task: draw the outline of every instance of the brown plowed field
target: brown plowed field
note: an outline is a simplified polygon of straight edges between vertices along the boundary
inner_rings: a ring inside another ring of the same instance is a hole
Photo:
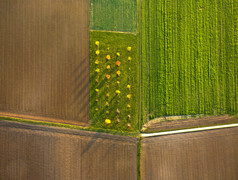
[[[142,141],[142,157],[141,161],[142,167],[142,180],[218,180],[238,180],[238,127],[223,129],[180,134],[145,138]]]
[[[171,120],[167,121],[165,120],[158,122],[155,120],[150,121],[145,125],[146,129],[145,132],[152,132],[168,130],[182,129],[194,127],[209,126],[224,124],[234,123],[238,123],[238,118],[234,116],[222,115],[220,116],[211,116],[200,118],[193,118],[185,119]]]
[[[49,121],[67,122],[72,124],[89,125],[89,25],[89,0],[69,0],[65,1],[57,0],[34,0],[30,1],[6,0],[0,0],[1,11],[0,26],[0,109],[0,113],[5,115],[10,114],[26,119],[28,115],[35,117],[34,119],[39,119]]]
[[[137,138],[123,136],[77,130],[31,125],[4,121],[0,121],[0,180],[8,180],[12,179],[25,180],[50,180],[54,179],[73,180],[113,180],[117,179],[128,180],[137,180]]]

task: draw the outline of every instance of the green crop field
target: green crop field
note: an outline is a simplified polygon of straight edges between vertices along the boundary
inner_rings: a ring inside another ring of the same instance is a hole
[[[137,0],[90,0],[90,28],[93,30],[103,30],[112,31],[131,32],[136,32],[137,28]]]
[[[142,116],[144,120],[151,118],[162,116],[197,114],[208,114],[212,115],[221,114],[233,114],[238,113],[238,11],[238,0],[205,0],[194,1],[189,0],[167,1],[157,0],[151,0],[147,1],[139,1],[138,10],[139,18],[139,52],[141,63],[141,78]]]
[[[90,34],[90,118],[92,123],[92,127],[107,129],[116,129],[119,131],[129,131],[138,130],[138,112],[139,98],[138,94],[139,88],[139,63],[137,55],[137,35],[126,33],[118,33],[98,31],[91,31]]]
[[[132,34],[95,31],[90,32],[90,57],[91,63],[90,78],[91,82],[90,93],[90,113],[93,126],[103,128],[125,130],[128,123],[132,125],[132,129],[140,128],[143,123],[156,117],[183,115],[205,115],[238,114],[238,6],[238,0],[210,1],[186,1],[182,0],[172,1],[153,0],[147,1],[109,0],[107,1],[91,1],[91,29],[103,30],[136,32],[136,35]],[[117,79],[116,72],[117,68],[115,64],[110,71],[106,70],[107,61],[105,56],[110,53],[114,63],[119,58],[122,63],[120,67],[123,71],[120,85],[116,83]],[[128,79],[132,78],[132,90],[133,97],[130,101],[131,108],[130,113],[126,107],[128,103],[126,99]],[[126,60],[130,53],[125,49],[130,45],[133,50],[130,55],[136,61],[131,61],[132,65]],[[94,54],[98,48],[94,41],[100,41],[100,56]],[[122,110],[120,116],[120,123],[116,123],[119,115],[115,113],[118,108]],[[115,93],[119,86],[121,90],[120,101]],[[109,81],[104,78],[108,71],[112,73]],[[109,103],[106,95],[108,90],[112,96]],[[111,125],[105,124],[105,119],[111,119]],[[98,68],[103,71],[97,75],[94,71]],[[99,57],[101,64],[96,65],[95,60]],[[120,58],[116,56],[118,50],[121,54]],[[108,82],[111,87],[106,87]],[[95,92],[98,86],[99,92]],[[126,118],[130,114],[132,118]],[[140,122],[141,118],[145,122]]]

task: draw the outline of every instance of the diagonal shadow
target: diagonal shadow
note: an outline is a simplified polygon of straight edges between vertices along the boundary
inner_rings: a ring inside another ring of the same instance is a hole
[[[83,156],[93,145],[99,138],[101,138],[102,135],[99,133],[95,133],[94,137],[93,135],[90,141],[84,149],[81,155]]]

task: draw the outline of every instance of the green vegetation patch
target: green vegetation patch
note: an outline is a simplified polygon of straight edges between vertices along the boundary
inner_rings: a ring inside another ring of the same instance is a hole
[[[114,129],[120,131],[134,131],[138,130],[138,120],[139,88],[138,84],[139,80],[139,62],[137,56],[137,36],[133,34],[123,33],[117,33],[97,31],[91,31],[90,34],[90,116],[92,127],[107,129]]]
[[[137,28],[137,0],[90,0],[90,29],[95,30],[120,31],[123,32],[136,32]]]
[[[142,84],[141,89],[142,101],[142,115],[144,120],[151,119],[162,116],[190,115],[203,114],[215,115],[222,114],[234,114],[238,113],[238,32],[238,12],[235,7],[238,7],[238,0],[224,1],[192,1],[184,0],[172,1],[151,0],[147,1],[140,1],[139,8],[139,28],[141,71],[141,78]]]

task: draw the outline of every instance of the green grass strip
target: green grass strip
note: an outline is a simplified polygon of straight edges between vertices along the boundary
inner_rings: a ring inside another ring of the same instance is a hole
[[[141,150],[142,146],[142,142],[140,141],[142,141],[142,137],[140,137],[138,138],[137,147],[137,180],[141,180],[141,156],[142,148]]]
[[[17,118],[4,117],[0,117],[0,121],[8,121],[21,123],[37,125],[47,126],[56,127],[71,129],[81,130],[94,132],[98,132],[111,134],[118,135],[134,137],[138,137],[139,136],[139,132],[133,131],[135,132],[126,132],[122,131],[110,130],[98,128],[89,127],[85,127],[74,125],[65,124],[57,123],[47,122],[41,121],[29,120]]]

